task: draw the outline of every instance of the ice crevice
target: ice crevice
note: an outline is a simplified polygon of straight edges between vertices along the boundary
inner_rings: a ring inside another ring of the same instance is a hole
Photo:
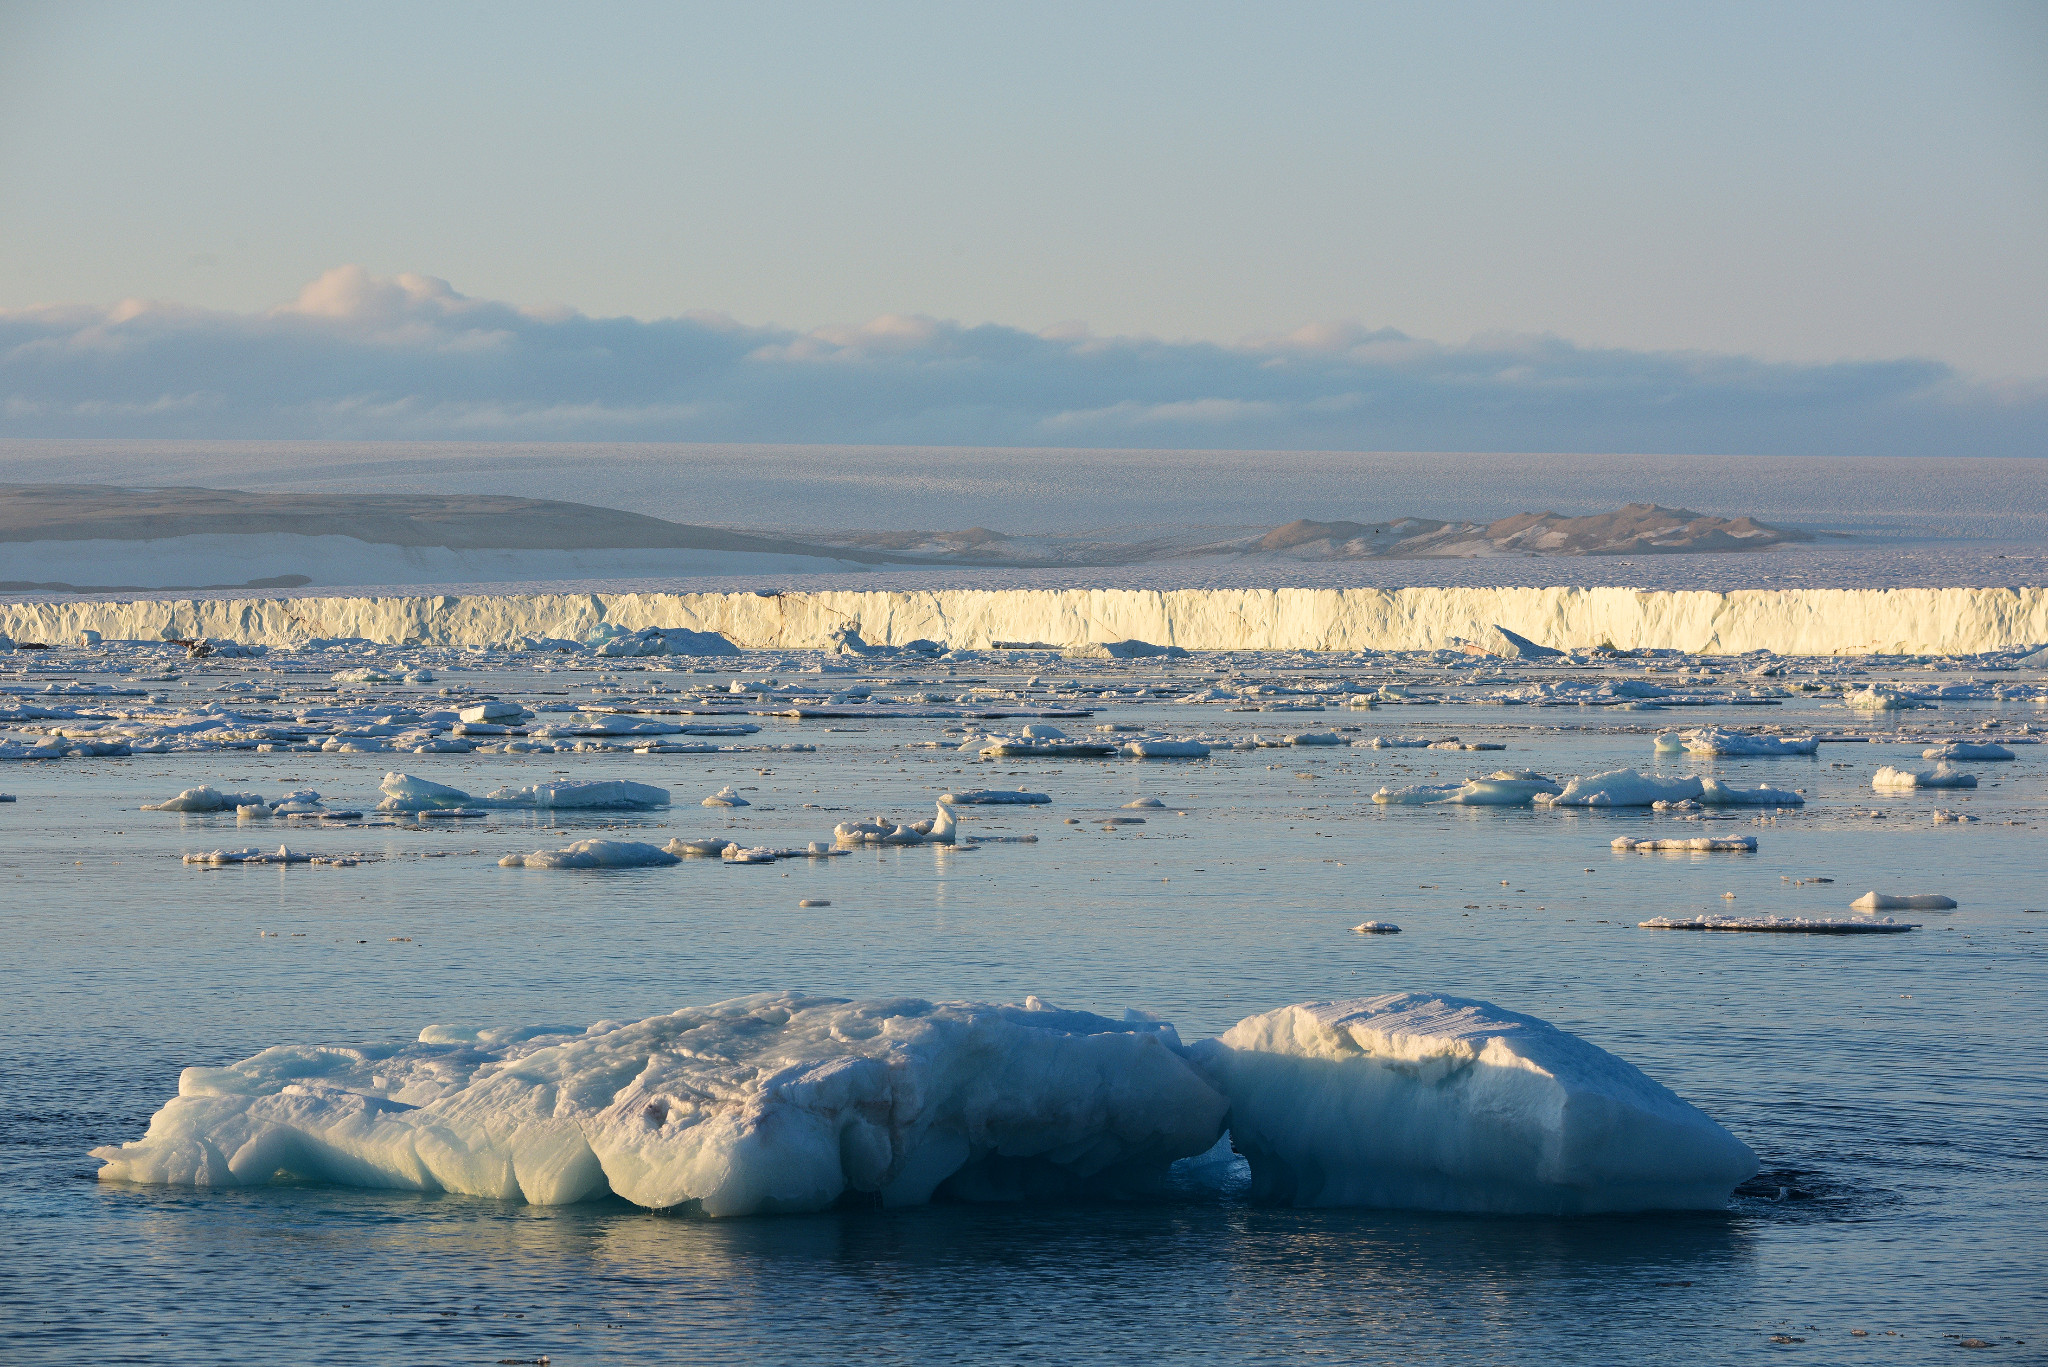
[[[1161,1191],[1224,1136],[1248,1160],[1256,1198],[1294,1204],[1565,1214],[1627,1210],[1718,1209],[1758,1165],[1747,1146],[1627,1062],[1543,1021],[1478,1001],[1421,993],[1296,1005],[1248,1018],[1218,1038],[1186,1046],[1172,1025],[1136,1010],[1120,1019],[1051,1007],[1033,996],[1020,1005],[764,993],[636,1021],[498,1030],[429,1025],[411,1045],[273,1047],[228,1067],[189,1067],[140,1140],[95,1149],[102,1180],[238,1187],[296,1180],[561,1204],[613,1193],[647,1208],[689,1207],[711,1217],[819,1210],[849,1199],[883,1204],[1109,1198]]]

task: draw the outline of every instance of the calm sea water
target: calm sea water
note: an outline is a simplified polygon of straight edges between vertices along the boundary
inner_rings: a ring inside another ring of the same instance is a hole
[[[1800,705],[1654,715],[1436,707],[1281,717],[1123,704],[1096,719],[1241,732],[1357,724],[1365,735],[1435,729],[1508,742],[1506,753],[1262,750],[1195,762],[982,764],[902,745],[939,736],[939,721],[774,723],[756,739],[815,741],[816,754],[729,756],[188,755],[16,766],[1,774],[0,957],[8,1001],[0,1023],[0,1342],[8,1362],[1048,1362],[1700,1363],[1765,1359],[1906,1364],[1949,1359],[1972,1337],[1997,1361],[2048,1360],[2048,1072],[2039,1049],[2048,925],[2048,755],[1983,766],[1975,794],[1876,796],[1869,773],[1918,753],[1896,746],[1824,745],[1818,758],[1719,761],[1715,774],[1806,789],[1810,806],[1773,824],[1680,823],[1647,814],[1374,807],[1374,788],[1522,765],[1559,775],[1653,762],[1649,738],[1617,727],[1797,720]],[[429,1022],[582,1024],[782,987],[1153,1009],[1195,1038],[1285,1002],[1413,988],[1477,996],[1552,1020],[1637,1063],[1754,1146],[1767,1174],[1723,1215],[1559,1220],[1274,1209],[1215,1195],[1120,1206],[950,1207],[713,1222],[611,1202],[545,1210],[463,1198],[302,1187],[223,1192],[99,1185],[89,1147],[136,1137],[186,1065],[232,1061],[273,1043],[405,1040]],[[447,830],[295,833],[294,847],[384,855],[355,868],[186,867],[181,852],[278,840],[267,828],[136,809],[200,781],[366,802],[391,766],[469,788],[557,777],[628,777],[674,785],[679,806],[644,818],[500,817]],[[660,837],[731,832],[774,844],[819,838],[849,814],[927,815],[935,792],[963,783],[1048,790],[1052,807],[980,811],[980,830],[1041,837],[966,853],[903,848],[805,864],[577,873],[499,869],[497,857],[609,828]],[[1837,914],[1866,888],[1948,892],[1962,904],[1903,937],[1700,935],[1637,930],[1643,917],[1673,912]],[[1756,856],[1617,856],[1608,841],[1649,829],[1757,833]],[[1090,821],[1147,794],[1170,805],[1113,834]],[[1949,703],[1929,730],[2039,709]],[[757,804],[734,816],[694,805],[729,781]],[[1977,825],[1931,825],[1936,805],[1979,814]],[[1350,933],[1366,917],[1400,922],[1399,937]]]

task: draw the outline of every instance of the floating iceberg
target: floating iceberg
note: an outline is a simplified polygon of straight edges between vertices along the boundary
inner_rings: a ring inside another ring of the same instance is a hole
[[[1804,805],[1805,798],[1796,791],[1773,788],[1763,785],[1752,788],[1742,788],[1708,776],[1700,780],[1701,789],[1696,800],[1703,806],[1767,806],[1796,807]]]
[[[1562,790],[1556,782],[1540,774],[1526,770],[1502,770],[1485,778],[1469,780],[1443,800],[1448,804],[1498,806],[1529,806],[1538,797],[1558,794]]]
[[[1852,902],[1851,909],[1859,911],[1899,910],[1954,910],[1958,904],[1954,899],[1939,894],[1884,894],[1871,890]]]
[[[1126,741],[1121,747],[1121,754],[1131,758],[1205,758],[1211,754],[1211,747],[1205,743],[1189,739],[1175,739],[1156,738]]]
[[[629,868],[673,865],[679,862],[678,856],[660,847],[640,842],[609,840],[592,838],[577,841],[560,850],[507,855],[499,861],[500,866],[551,869]]]
[[[1255,1197],[1306,1206],[1357,1205],[1502,1213],[1568,1214],[1649,1209],[1723,1209],[1734,1187],[1758,1171],[1755,1155],[1719,1125],[1626,1062],[1548,1023],[1479,1001],[1413,993],[1293,1006],[1243,1020],[1220,1038],[1193,1045],[1188,1056],[1229,1100],[1232,1146],[1249,1160]]]
[[[668,789],[625,780],[565,780],[517,787],[504,787],[491,791],[481,801],[489,806],[548,809],[643,809],[670,805],[671,795]]]
[[[1902,769],[1891,766],[1881,767],[1872,778],[1872,788],[1878,790],[1942,789],[1977,788],[1977,776],[1957,770],[1944,761],[1929,769]]]
[[[2001,745],[1959,742],[1952,742],[1944,745],[1923,749],[1922,759],[1941,761],[2012,761],[2016,758],[2014,750]]]
[[[749,800],[739,795],[731,785],[727,785],[715,793],[703,799],[700,805],[707,807],[715,807],[734,808],[750,806]]]
[[[1604,807],[1647,806],[1659,801],[1701,800],[1704,789],[1703,781],[1697,776],[1666,778],[1645,775],[1633,769],[1620,769],[1587,776],[1573,776],[1557,794],[1540,794],[1533,799],[1539,805]]]
[[[1063,657],[1069,659],[1090,659],[1094,660],[1148,658],[1158,657],[1183,658],[1190,652],[1178,646],[1160,646],[1139,640],[1132,639],[1112,642],[1096,642],[1067,646],[1062,651]]]
[[[1832,934],[1881,933],[1903,932],[1918,929],[1914,924],[1862,919],[1781,917],[1777,916],[1735,917],[1703,915],[1689,918],[1654,918],[1637,923],[1639,928],[1704,931]]]
[[[1427,805],[1441,803],[1460,790],[1464,786],[1459,784],[1384,786],[1373,794],[1372,800],[1378,805]]]
[[[1753,852],[1759,847],[1756,836],[1722,837],[1663,838],[1639,839],[1623,836],[1611,841],[1611,848],[1620,851]]]
[[[1355,933],[1368,934],[1394,934],[1401,933],[1401,927],[1395,923],[1379,921],[1366,921],[1352,928]]]
[[[727,657],[740,655],[740,649],[721,633],[677,628],[647,627],[637,631],[614,635],[596,645],[594,653],[603,657],[683,656],[706,657]]]
[[[140,1141],[96,1150],[103,1179],[221,1187],[266,1184],[282,1174],[355,1186],[437,1191],[554,1205],[612,1193],[648,1208],[694,1205],[708,1216],[825,1210],[849,1191],[873,1195],[888,1205],[922,1204],[938,1192],[966,1200],[1109,1192],[1159,1183],[1171,1162],[1207,1151],[1219,1136],[1228,1102],[1189,1066],[1171,1025],[1040,1008],[892,999],[859,1002],[778,993],[749,997],[624,1025],[502,1031],[429,1026],[415,1045],[344,1048],[278,1046],[226,1068],[189,1068]]]
[[[399,811],[413,811],[429,809],[464,809],[475,800],[465,791],[395,771],[386,773],[380,782],[380,789],[385,796],[379,804],[380,810]]]
[[[1706,728],[1686,733],[1682,741],[1683,750],[1692,754],[1706,756],[1810,756],[1816,754],[1819,742],[1816,736],[1792,737],[1759,735]],[[1660,753],[1667,752],[1664,736],[1659,736],[1657,748]]]
[[[260,794],[222,791],[203,785],[184,790],[177,796],[155,804],[144,804],[140,810],[194,813],[207,813],[233,810],[245,805],[267,805]]]
[[[1029,805],[1048,804],[1052,801],[1048,794],[1020,790],[964,790],[944,793],[938,799],[939,803],[953,805]]]

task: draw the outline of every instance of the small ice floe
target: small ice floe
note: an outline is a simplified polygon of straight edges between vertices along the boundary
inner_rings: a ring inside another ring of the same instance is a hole
[[[1872,778],[1872,788],[1876,790],[1942,789],[1973,789],[1978,786],[1976,776],[1956,769],[1943,761],[1930,769],[1902,769],[1891,766],[1881,767]]]
[[[641,842],[594,839],[578,840],[560,850],[507,855],[499,861],[500,866],[551,869],[631,868],[674,865],[679,862],[678,857],[659,847]]]
[[[686,840],[672,837],[662,848],[667,852],[680,857],[718,857],[731,841],[723,839]]]
[[[1804,796],[1795,791],[1773,788],[1763,785],[1752,788],[1743,788],[1708,776],[1700,780],[1701,790],[1697,801],[1704,806],[1764,806],[1797,807],[1804,805]]]
[[[200,853],[188,853],[183,856],[183,863],[215,866],[238,864],[278,864],[309,863],[314,861],[314,856],[306,853],[294,852],[281,845],[274,853],[251,848],[237,851],[222,850]]]
[[[1666,778],[1645,775],[1633,769],[1619,769],[1588,776],[1573,776],[1557,794],[1540,794],[1533,800],[1537,805],[1602,807],[1649,806],[1659,801],[1701,800],[1703,781],[1697,776]]]
[[[670,806],[671,794],[667,788],[622,780],[565,780],[517,787],[500,788],[486,795],[481,801],[488,806],[547,809],[644,809]]]
[[[1936,809],[1931,817],[1935,824],[1960,824],[1975,823],[1979,821],[1978,817],[1972,814],[1955,812],[1948,809]]]
[[[1428,805],[1442,802],[1462,788],[1462,784],[1384,786],[1373,794],[1372,800],[1379,805]]]
[[[1292,746],[1337,746],[1345,743],[1340,734],[1327,732],[1305,732],[1285,735],[1285,743]]]
[[[1702,804],[1697,799],[1688,798],[1676,800],[1661,799],[1651,804],[1653,810],[1658,812],[1697,813],[1703,810]]]
[[[1959,905],[1954,899],[1938,894],[1886,894],[1871,890],[1850,904],[1852,911],[1872,911],[1912,910],[1917,911],[1954,909]]]
[[[1638,928],[1673,930],[1834,934],[1885,933],[1910,931],[1918,928],[1917,924],[1871,919],[1782,917],[1778,916],[1737,917],[1704,915],[1688,918],[1659,917],[1639,922]]]
[[[1122,747],[1113,741],[1092,741],[1067,738],[1058,728],[1044,725],[1029,725],[1021,737],[997,737],[980,747],[980,754],[987,757],[1101,758],[1116,755]]]
[[[1924,749],[1921,755],[1923,759],[1941,761],[2011,761],[2016,758],[2014,750],[2002,745],[1959,742],[1952,742]]]
[[[1365,921],[1351,928],[1355,933],[1368,934],[1394,934],[1401,933],[1401,927],[1394,923],[1379,921]]]
[[[1611,842],[1611,848],[1618,851],[1634,850],[1643,852],[1666,851],[1719,852],[1755,852],[1759,846],[1755,836],[1674,838],[1634,838],[1618,837]]]
[[[1873,685],[1865,689],[1844,694],[1842,702],[1854,710],[1864,711],[1912,710],[1932,705],[1911,695]]]
[[[1817,736],[1789,737],[1751,734],[1711,728],[1704,728],[1684,733],[1678,745],[1666,746],[1668,734],[1658,736],[1657,749],[1660,754],[1679,749],[1699,756],[1810,756],[1816,754],[1819,741]]]
[[[944,793],[937,799],[942,805],[1025,805],[1048,804],[1052,801],[1048,794],[1020,790],[963,790]]]
[[[1397,737],[1375,736],[1368,739],[1363,739],[1352,742],[1354,748],[1395,749],[1428,748],[1433,742],[1428,736],[1403,736]]]
[[[1466,742],[1452,738],[1430,743],[1427,748],[1443,750],[1472,751],[1502,751],[1507,748],[1504,743],[1482,742]]]
[[[1528,806],[1539,796],[1558,794],[1562,790],[1554,780],[1530,770],[1502,770],[1484,778],[1468,780],[1442,801],[1448,804],[1494,806]]]
[[[828,907],[832,905],[830,899],[818,898],[806,898],[800,900],[798,904],[799,908],[813,908]]]
[[[867,821],[858,820],[840,823],[834,830],[835,841],[847,844],[909,845],[914,844],[950,844],[959,839],[956,814],[942,801],[936,804],[935,818],[907,825],[888,821],[878,815]]]
[[[415,813],[416,818],[423,821],[440,820],[461,820],[480,819],[488,816],[489,812],[483,809],[454,807],[423,809]]]
[[[177,796],[155,804],[144,804],[140,810],[191,813],[206,813],[237,810],[243,806],[268,806],[260,794],[223,791],[204,785],[182,791]]]
[[[1733,1188],[1759,1170],[1755,1155],[1719,1125],[1624,1060],[1539,1019],[1483,1002],[1428,993],[1409,993],[1362,1000],[1303,1003],[1243,1020],[1219,1038],[1188,1047],[1190,1062],[1228,1099],[1231,1145],[1249,1161],[1252,1199],[1301,1206],[1364,1206],[1510,1214],[1577,1214],[1665,1209],[1723,1211]]]
[[[465,724],[498,724],[514,722],[529,715],[526,709],[519,704],[490,700],[462,708],[458,712],[458,719]]]
[[[774,862],[786,852],[770,847],[744,847],[735,842],[731,842],[721,852],[721,857],[724,862],[730,864],[766,864]]]
[[[1183,738],[1145,738],[1124,742],[1119,749],[1125,757],[1143,759],[1164,759],[1207,758],[1211,753],[1211,747],[1204,742]]]
[[[727,785],[715,793],[703,799],[701,805],[707,807],[736,808],[750,806],[750,801],[739,795],[731,785]]]
[[[1162,808],[1166,805],[1159,799],[1155,797],[1142,797],[1122,805],[1126,809]]]
[[[17,801],[16,795],[7,793],[0,793],[0,803],[13,803]]]

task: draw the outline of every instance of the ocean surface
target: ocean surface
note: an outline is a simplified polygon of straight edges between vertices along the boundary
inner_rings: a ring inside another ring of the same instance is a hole
[[[1582,1364],[1949,1361],[1973,1338],[1988,1361],[2048,1361],[2048,1068],[2039,1049],[2048,930],[2048,746],[2024,746],[1969,793],[1873,794],[1871,771],[1917,758],[1919,741],[2001,719],[2009,729],[2048,721],[2034,704],[1957,701],[1883,721],[1915,742],[1823,744],[1817,757],[1704,761],[1652,754],[1656,730],[1712,724],[1871,728],[1839,705],[1789,699],[1781,706],[1651,712],[1441,706],[1283,715],[1123,700],[1090,721],[1265,736],[1306,727],[1503,741],[1504,752],[1223,750],[1206,761],[988,763],[906,744],[942,738],[935,719],[766,721],[755,741],[815,743],[816,753],[474,755],[190,754],[10,765],[0,771],[0,888],[0,1043],[0,1352],[11,1363],[1225,1363]],[[770,988],[1149,1009],[1194,1039],[1284,1003],[1412,988],[1473,996],[1550,1020],[1637,1064],[1751,1144],[1765,1169],[1722,1213],[1562,1220],[1265,1207],[1228,1192],[1116,1205],[943,1206],[714,1221],[607,1201],[560,1208],[307,1185],[224,1191],[99,1184],[88,1148],[138,1137],[186,1065],[228,1063],[272,1044],[411,1040],[428,1023],[499,1025],[627,1019]],[[643,816],[497,814],[453,829],[348,828],[291,835],[294,847],[377,856],[355,867],[194,867],[181,853],[277,841],[228,817],[138,811],[199,782],[274,791],[303,786],[366,807],[392,767],[470,789],[562,777],[623,777],[673,786],[677,807]],[[958,853],[914,846],[807,863],[577,872],[499,868],[499,856],[601,832],[801,844],[853,815],[929,816],[936,792],[965,783],[1041,789],[1050,807],[976,810],[970,830],[1040,837]],[[1804,789],[1803,811],[1688,823],[1645,811],[1376,807],[1375,788],[1527,766],[1558,777],[1624,765]],[[1866,889],[1946,892],[1961,904],[1895,936],[1692,934],[1637,929],[1644,917],[1677,913],[1840,915]],[[1755,855],[1617,855],[1613,836],[1755,833]],[[442,678],[534,702],[621,676],[500,673]],[[1169,805],[1113,832],[1097,819],[1146,794]],[[729,782],[756,804],[738,813],[695,805]],[[217,663],[168,688],[219,684],[240,666]],[[1400,935],[1352,934],[1366,918],[1397,921]],[[1978,815],[1974,824],[1933,825],[1936,807]]]

